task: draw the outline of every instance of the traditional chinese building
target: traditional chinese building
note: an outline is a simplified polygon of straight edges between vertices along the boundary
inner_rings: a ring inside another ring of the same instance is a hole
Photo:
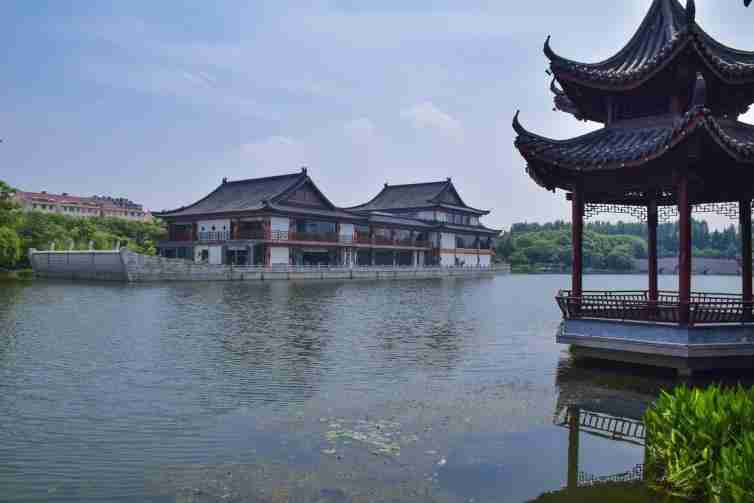
[[[370,202],[351,208],[336,207],[319,189],[304,168],[300,173],[235,181],[223,180],[220,186],[204,198],[188,206],[155,214],[168,223],[169,238],[158,245],[160,255],[216,264],[252,265],[413,266],[443,265],[450,266],[490,267],[493,253],[493,239],[500,231],[485,227],[479,219],[490,212],[465,205],[450,179],[440,182],[385,186]]]
[[[600,63],[583,63],[561,57],[551,48],[549,36],[544,48],[554,79],[552,85],[556,109],[602,125],[593,132],[573,139],[554,140],[527,131],[515,116],[516,146],[527,162],[527,172],[536,183],[549,190],[564,189],[572,206],[573,273],[571,289],[559,293],[558,302],[566,319],[557,340],[570,344],[587,355],[675,367],[683,372],[712,367],[750,364],[754,349],[752,286],[751,216],[754,191],[754,127],[737,120],[754,101],[754,54],[727,47],[710,37],[697,22],[694,0],[683,6],[676,0],[654,0],[634,37],[614,56]],[[582,285],[582,239],[584,218],[606,211],[633,215],[648,222],[648,289],[636,292],[586,292]],[[714,211],[740,219],[742,279],[741,295],[712,294],[692,291],[691,211]],[[658,221],[678,217],[680,232],[678,287],[675,292],[658,291],[656,230]]]

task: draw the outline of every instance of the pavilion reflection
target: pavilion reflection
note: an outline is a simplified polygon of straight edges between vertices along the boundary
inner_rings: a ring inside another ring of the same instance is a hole
[[[663,387],[663,378],[654,379],[650,376],[639,376],[639,386],[628,377],[638,377],[625,368],[603,368],[586,365],[571,357],[565,357],[559,362],[555,385],[559,390],[553,421],[555,425],[568,431],[568,458],[566,484],[563,490],[541,496],[536,502],[554,501],[609,501],[624,494],[629,495],[638,494],[648,499],[639,499],[635,501],[652,501],[650,492],[644,487],[644,476],[643,463],[634,464],[619,472],[599,475],[588,473],[581,469],[583,434],[612,441],[645,447],[644,413],[656,396],[655,391]]]

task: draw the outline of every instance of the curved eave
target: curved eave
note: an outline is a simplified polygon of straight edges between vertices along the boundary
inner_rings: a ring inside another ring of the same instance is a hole
[[[550,85],[551,92],[553,93],[553,100],[555,109],[572,115],[579,120],[587,120],[585,115],[563,90],[556,85],[556,79],[554,76]]]
[[[688,3],[690,9],[686,9],[676,0],[654,0],[633,36],[614,56],[603,61],[594,63],[585,63],[565,58],[555,53],[550,44],[550,37],[545,41],[544,52],[549,61],[552,71],[559,79],[580,83],[588,87],[607,90],[630,89],[637,87],[667,66],[684,48],[688,42],[688,26],[693,25],[695,9],[692,1]]]
[[[577,62],[558,56],[549,48],[550,69],[559,80],[563,80],[596,90],[609,91],[626,91],[635,89],[640,87],[670,65],[677,56],[682,53],[689,43],[689,38],[684,35],[676,38],[643,64],[626,71],[602,70],[598,68],[605,63],[591,64]]]
[[[754,52],[743,51],[728,47],[716,41],[701,28],[696,26],[692,34],[693,46],[696,52],[712,73],[724,83],[730,85],[737,85],[754,84]]]
[[[754,84],[754,52],[744,51],[725,46],[706,33],[695,20],[696,10],[693,0],[688,0],[686,9],[676,0],[655,0],[641,24],[629,42],[611,58],[597,63],[585,63],[562,57],[553,50],[548,36],[544,46],[544,53],[550,61],[550,68],[558,79],[596,90],[611,91],[624,91],[638,88],[673,63],[676,57],[688,47],[692,47],[694,51],[717,78],[729,85]]]
[[[704,131],[737,163],[754,164],[754,127],[738,122],[719,119],[712,116],[708,109],[694,108],[668,125],[649,128],[604,128],[573,139],[565,140],[555,140],[531,133],[520,124],[517,113],[513,121],[513,127],[517,134],[515,145],[527,162],[527,172],[536,183],[550,190],[563,186],[556,183],[554,179],[570,179],[592,173],[619,170],[643,165],[661,157],[682,143],[696,131]],[[614,140],[615,145],[610,145],[611,135],[634,134],[636,138],[643,138],[626,147],[624,139]]]

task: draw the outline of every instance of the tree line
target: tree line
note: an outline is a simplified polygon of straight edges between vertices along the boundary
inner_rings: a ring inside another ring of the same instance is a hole
[[[496,249],[498,257],[509,262],[518,270],[570,270],[572,260],[571,237],[571,225],[563,220],[546,223],[517,223],[499,238]],[[634,259],[647,258],[647,228],[645,223],[616,222],[593,222],[585,225],[583,258],[585,269],[627,271],[634,267]],[[722,230],[710,230],[706,221],[692,220],[692,239],[693,255],[697,257],[734,259],[740,255],[740,236],[735,226],[731,225]],[[678,257],[678,222],[657,225],[658,257]]]
[[[16,190],[0,179],[0,268],[9,269],[29,267],[28,254],[29,249],[49,250],[54,246],[57,250],[65,249],[86,250],[91,248],[97,250],[113,249],[117,246],[125,246],[139,253],[155,254],[155,242],[165,238],[166,229],[162,221],[140,222],[110,217],[77,217],[65,215],[23,211],[14,197]]]

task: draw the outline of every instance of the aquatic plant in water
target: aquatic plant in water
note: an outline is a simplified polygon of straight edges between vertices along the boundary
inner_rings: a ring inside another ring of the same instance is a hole
[[[680,386],[671,393],[663,391],[657,401],[644,415],[647,434],[647,469],[655,487],[671,495],[694,500],[724,503],[754,502],[754,388],[747,390],[740,386],[734,389],[724,389],[718,386],[712,386],[703,390]]]

